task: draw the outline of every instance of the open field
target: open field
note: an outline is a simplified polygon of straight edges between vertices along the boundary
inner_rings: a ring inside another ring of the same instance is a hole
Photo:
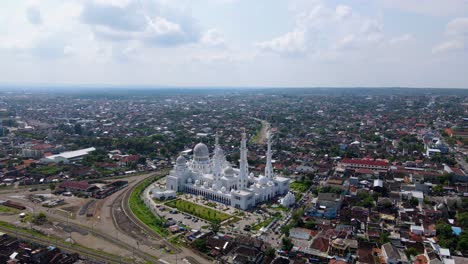
[[[309,183],[299,182],[295,181],[290,184],[290,189],[297,192],[302,193],[306,192],[310,187],[312,185]]]
[[[231,217],[231,216],[225,213],[212,209],[208,207],[203,206],[187,201],[178,199],[165,203],[165,205],[175,208],[183,212],[185,212],[208,221],[212,221],[216,220],[223,221]]]

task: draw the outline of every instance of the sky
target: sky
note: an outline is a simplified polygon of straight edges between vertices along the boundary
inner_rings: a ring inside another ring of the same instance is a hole
[[[116,85],[234,87],[409,87],[468,88],[468,0],[1,0],[0,8],[0,84],[85,85]]]

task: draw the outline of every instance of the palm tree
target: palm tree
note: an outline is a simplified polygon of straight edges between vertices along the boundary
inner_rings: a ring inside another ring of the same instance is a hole
[[[211,221],[210,225],[210,229],[215,235],[218,232],[221,226],[219,219],[215,219]]]

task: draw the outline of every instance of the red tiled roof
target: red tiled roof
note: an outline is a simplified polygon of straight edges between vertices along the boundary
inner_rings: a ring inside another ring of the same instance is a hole
[[[43,143],[44,144],[39,144],[34,146],[33,149],[38,150],[44,150],[48,149],[53,148],[53,146],[49,144]]]
[[[317,250],[324,252],[328,252],[329,240],[323,237],[317,237],[312,243],[310,247]]]
[[[347,164],[354,164],[365,165],[384,166],[389,166],[389,163],[385,161],[377,160],[359,159],[348,159],[346,158],[341,161],[341,162]]]
[[[70,188],[82,190],[86,190],[92,186],[88,183],[84,181],[64,181],[66,182],[62,182],[59,186],[61,188]]]
[[[127,156],[121,159],[121,162],[134,162],[138,160],[139,158],[139,156],[137,155],[130,155],[128,156]]]

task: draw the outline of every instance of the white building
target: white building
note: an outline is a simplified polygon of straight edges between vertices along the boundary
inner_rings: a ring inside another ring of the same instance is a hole
[[[288,208],[294,205],[295,203],[295,197],[293,193],[292,192],[288,192],[281,200],[280,198],[280,204],[285,207]]]
[[[268,145],[266,166],[264,174],[257,177],[248,171],[246,136],[245,132],[243,132],[240,151],[240,169],[234,168],[227,162],[224,154],[219,144],[218,136],[216,134],[216,142],[213,156],[211,158],[207,146],[202,143],[198,143],[193,150],[193,159],[188,161],[182,156],[178,157],[174,168],[166,178],[166,190],[170,191],[183,192],[202,196],[208,199],[223,203],[241,209],[247,209],[251,208],[257,204],[271,199],[277,196],[286,194],[289,190],[290,180],[287,178],[277,176],[273,173],[271,143],[270,135],[268,135]]]
[[[75,161],[82,159],[83,157],[96,150],[93,146],[89,148],[72,151],[63,152],[59,154],[48,156],[44,158],[40,159],[40,162],[45,164],[52,163],[57,163],[62,162],[66,164]]]

